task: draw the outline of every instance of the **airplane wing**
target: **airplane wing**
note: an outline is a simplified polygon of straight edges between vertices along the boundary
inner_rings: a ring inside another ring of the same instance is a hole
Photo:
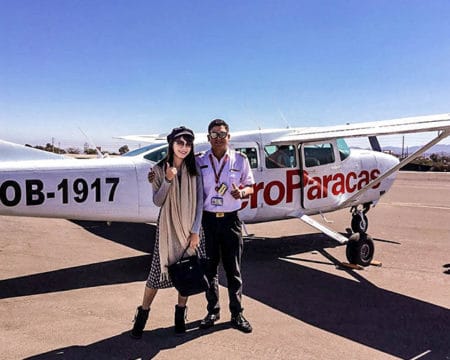
[[[166,143],[167,141],[167,133],[162,133],[164,134],[160,134],[138,135],[127,135],[115,137],[115,138],[120,139],[145,143],[151,144],[156,143]],[[207,134],[205,133],[199,133],[195,132],[196,143],[198,140],[202,141],[206,141],[207,139]]]
[[[30,160],[55,159],[67,159],[62,155],[56,154],[41,150],[13,143],[2,140],[0,140],[0,161],[7,161]]]
[[[147,135],[130,135],[120,136],[114,137],[114,138],[127,140],[139,142],[150,143],[156,143],[160,142],[163,143],[167,141],[166,138],[167,134],[151,134]]]
[[[435,131],[450,131],[450,113],[441,114],[377,121],[334,126],[292,128],[290,132],[272,140],[271,143],[275,144],[294,141],[305,142],[309,142],[340,138],[361,137],[400,134]],[[166,142],[166,134],[151,134],[147,135],[129,135],[116,137],[116,138],[140,142],[153,143]],[[232,133],[234,139],[239,135],[243,135],[251,133],[255,133],[255,131],[241,131]],[[197,140],[207,140],[207,133],[195,133]]]
[[[293,129],[291,133],[280,137],[272,141],[273,144],[282,143],[291,141],[308,142],[319,141],[340,138],[360,137],[411,133],[437,131],[450,132],[450,113],[442,114],[394,119],[381,121],[351,124],[345,125],[335,126],[313,127]]]
[[[358,200],[364,193],[387,177],[415,159],[437,143],[450,135],[450,113],[415,117],[396,119],[372,122],[352,124],[338,126],[295,129],[290,133],[272,141],[274,144],[294,141],[305,142],[322,141],[339,138],[360,137],[372,137],[382,135],[401,134],[436,131],[440,132],[434,138],[415,152],[401,161],[396,165],[389,169],[355,193],[342,204],[345,208]]]

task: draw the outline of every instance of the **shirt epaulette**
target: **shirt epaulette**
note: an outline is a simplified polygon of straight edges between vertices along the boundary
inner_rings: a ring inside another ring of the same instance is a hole
[[[241,156],[246,159],[247,159],[247,155],[239,151],[236,151],[236,155],[237,154]]]

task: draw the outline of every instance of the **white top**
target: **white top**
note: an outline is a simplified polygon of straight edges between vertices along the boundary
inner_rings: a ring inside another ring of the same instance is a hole
[[[232,212],[241,209],[241,199],[235,199],[230,193],[233,188],[233,183],[239,188],[247,186],[252,186],[254,182],[253,174],[246,156],[229,148],[220,161],[215,157],[211,149],[206,152],[196,156],[196,160],[202,176],[203,184],[204,203],[203,210],[213,212]],[[226,191],[221,195],[218,189],[224,183],[226,187]]]

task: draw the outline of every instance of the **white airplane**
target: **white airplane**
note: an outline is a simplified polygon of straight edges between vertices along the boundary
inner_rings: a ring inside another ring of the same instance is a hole
[[[373,260],[374,246],[371,237],[366,234],[368,225],[366,214],[390,188],[398,170],[450,134],[450,114],[442,114],[330,127],[298,128],[246,131],[231,133],[231,146],[247,155],[255,178],[254,193],[243,201],[240,218],[247,223],[251,223],[293,218],[298,218],[342,244],[347,244],[346,255],[350,263],[366,266]],[[155,163],[164,157],[167,152],[167,144],[163,135],[123,137],[130,140],[147,141],[149,145],[121,156],[101,159],[72,159],[0,140],[0,215],[48,217],[78,220],[135,222],[156,223],[159,209],[152,203],[152,190],[147,178],[148,172]],[[400,161],[395,157],[381,152],[376,136],[435,131],[436,137],[407,158]],[[352,217],[351,224],[352,234],[343,235],[313,219],[310,215],[327,213],[350,206]],[[373,150],[350,149],[343,138],[368,136]],[[209,148],[206,134],[196,134],[196,151],[203,151]]]

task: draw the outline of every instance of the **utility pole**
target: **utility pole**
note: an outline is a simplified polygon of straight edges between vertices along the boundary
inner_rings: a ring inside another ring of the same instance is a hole
[[[404,159],[405,155],[404,150],[404,142],[405,138],[403,134],[402,139],[402,150],[401,159]]]

